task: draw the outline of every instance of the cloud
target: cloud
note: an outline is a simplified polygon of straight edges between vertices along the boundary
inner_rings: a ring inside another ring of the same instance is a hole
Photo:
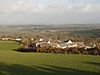
[[[13,0],[15,1],[10,0],[12,1],[8,0],[7,1],[6,3],[5,0],[1,0],[0,5],[0,12],[3,13],[43,13],[41,14],[46,13],[50,13],[48,14],[53,13],[60,13],[58,14],[65,13],[72,13],[70,12],[74,13],[72,12],[76,13],[80,13],[95,12],[100,12],[100,5],[98,4],[99,5],[95,4],[91,4],[87,3],[89,4],[85,4],[83,3],[82,5],[82,2],[83,0],[79,2],[77,1],[79,0],[76,0],[76,3],[75,0],[70,1],[70,3],[67,3],[67,1],[61,3],[57,2],[57,0],[46,3],[42,2],[35,2],[33,1],[32,3],[32,0]],[[72,3],[73,2],[75,3]]]
[[[78,22],[82,23],[83,21],[83,23],[96,22],[97,24],[97,20],[99,23],[100,13],[100,0],[0,0],[0,23],[5,23],[5,20],[7,24],[10,23],[14,23],[12,24],[17,23],[15,24],[22,23],[41,23],[39,24],[44,23],[72,23],[72,22],[75,23],[80,23]]]
[[[96,5],[89,4],[85,5],[80,5],[76,10],[75,8],[76,12],[81,13],[91,13],[100,12],[100,5]]]

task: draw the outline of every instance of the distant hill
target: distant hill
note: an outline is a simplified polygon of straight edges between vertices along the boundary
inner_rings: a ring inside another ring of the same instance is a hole
[[[68,32],[72,34],[81,36],[86,37],[100,37],[100,33],[99,35],[100,31],[100,24],[66,24],[68,25],[64,24],[66,25],[4,25],[6,26],[0,25],[0,34],[8,34],[12,33],[15,34],[16,32],[23,33],[28,32],[32,33],[34,31],[53,31],[51,32],[57,31],[61,31]]]

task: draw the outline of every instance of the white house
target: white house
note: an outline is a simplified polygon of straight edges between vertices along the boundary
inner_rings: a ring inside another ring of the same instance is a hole
[[[73,43],[70,39],[67,43],[68,44],[72,44]]]
[[[43,40],[43,38],[40,38],[39,41],[42,42]]]

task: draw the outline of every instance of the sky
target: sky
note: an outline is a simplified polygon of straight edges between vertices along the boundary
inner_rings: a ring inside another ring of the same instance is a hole
[[[0,0],[0,25],[7,25],[12,24],[10,25],[29,24],[43,24],[47,25],[54,24],[93,24],[91,23],[96,24],[100,23],[100,0]]]

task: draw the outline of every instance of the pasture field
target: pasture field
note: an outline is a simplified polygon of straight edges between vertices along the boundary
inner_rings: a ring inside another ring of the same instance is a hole
[[[69,54],[71,55],[67,54],[57,54],[43,53],[23,52],[24,53],[15,51],[15,49],[17,49],[19,47],[17,42],[13,41],[0,41],[0,75],[100,75],[100,56],[88,55],[81,55]]]

